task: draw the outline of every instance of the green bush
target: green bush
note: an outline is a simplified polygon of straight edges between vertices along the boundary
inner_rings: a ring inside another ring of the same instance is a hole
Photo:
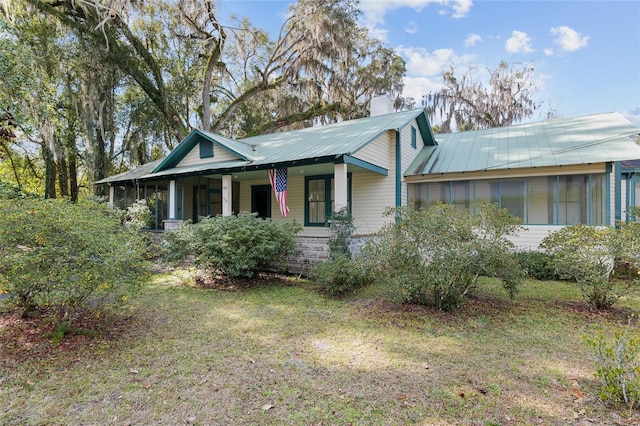
[[[322,288],[331,295],[340,295],[355,291],[369,284],[371,280],[368,269],[360,260],[358,256],[354,258],[348,257],[342,253],[338,253],[331,256],[330,260],[316,263],[311,270],[310,277],[323,287]]]
[[[0,180],[0,199],[34,199],[38,198],[36,195],[28,193],[22,190],[17,186],[11,183]]]
[[[258,271],[270,268],[283,266],[293,251],[296,241],[296,235],[302,228],[297,222],[274,222],[269,219],[263,220],[250,213],[241,213],[236,216],[219,216],[202,219],[197,225],[187,221],[175,230],[165,233],[164,242],[166,257],[169,261],[183,260],[192,255],[195,257],[195,263],[197,267],[211,271],[218,275],[231,278],[243,277],[252,278]]]
[[[99,304],[109,304],[121,302],[139,289],[145,278],[147,269],[144,261],[145,245],[140,235],[123,228],[119,219],[112,209],[92,203],[75,204],[53,200],[33,200],[20,199],[10,201],[0,200],[0,210],[3,214],[0,224],[0,292],[4,292],[26,314],[40,306],[52,306],[64,312],[63,321],[71,321],[75,310],[80,306],[93,307]]]
[[[605,309],[610,307],[622,296],[626,294],[632,289],[633,285],[623,285],[615,281],[613,276],[615,260],[627,258],[634,262],[638,261],[635,256],[633,232],[629,232],[628,238],[615,228],[603,228],[578,224],[565,227],[551,234],[544,239],[541,245],[549,255],[553,256],[552,265],[561,278],[574,280],[579,287],[586,302],[594,309]]]
[[[547,253],[538,251],[519,251],[514,254],[516,259],[521,268],[530,278],[545,281],[555,280],[558,278],[553,265],[553,256]]]
[[[151,227],[154,221],[154,216],[149,207],[148,202],[144,199],[135,200],[135,203],[128,207],[126,211],[121,211],[121,219],[123,226],[127,227],[135,231]]]
[[[602,329],[596,337],[586,339],[587,343],[593,351],[595,360],[596,375],[601,381],[601,389],[599,393],[602,400],[616,404],[624,404],[631,409],[640,401],[640,335],[636,327],[632,327],[631,319],[624,329],[612,331]]]
[[[378,236],[365,247],[363,254],[377,279],[388,286],[395,301],[423,304],[431,304],[441,309],[450,311],[459,308],[465,297],[476,287],[479,276],[499,277],[511,297],[515,296],[524,275],[512,253],[513,246],[506,236],[518,231],[520,221],[505,211],[489,205],[480,206],[477,214],[446,204],[438,204],[425,211],[401,208],[388,211],[389,215],[395,216],[396,221],[385,226]]]
[[[350,242],[355,228],[353,224],[353,218],[349,210],[345,207],[334,213],[330,216],[327,225],[330,229],[330,236],[327,243],[329,247],[329,253],[330,257],[336,255],[346,256],[347,258],[351,258]]]

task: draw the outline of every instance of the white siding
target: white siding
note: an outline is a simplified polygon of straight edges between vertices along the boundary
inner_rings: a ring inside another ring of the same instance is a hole
[[[401,194],[402,194],[401,203],[404,206],[408,204],[408,198],[407,183],[403,175],[424,145],[424,143],[418,128],[417,122],[414,120],[401,130],[401,171],[400,169],[402,183]],[[412,126],[416,131],[416,148],[413,148],[412,143]]]
[[[389,176],[386,176],[363,170],[357,170],[352,173],[352,213],[357,234],[364,235],[378,231],[391,218],[383,217],[384,210],[395,205],[395,176],[390,172]]]
[[[539,245],[546,236],[553,232],[560,230],[564,226],[560,225],[527,225],[525,230],[522,231],[517,235],[508,238],[513,242],[517,250],[539,250]]]
[[[180,167],[201,164],[220,162],[239,160],[240,158],[226,149],[219,145],[214,143],[213,149],[214,151],[214,156],[207,158],[200,158],[199,143],[178,163],[176,167]]]
[[[271,192],[271,214],[272,220],[276,222],[291,221],[295,221],[304,225],[304,210],[305,206],[304,193],[304,176],[293,176],[289,175],[287,182],[287,196],[288,206],[290,210],[289,216],[286,218],[281,215],[279,208],[272,190]],[[270,185],[266,170],[264,180],[245,181],[240,183],[240,211],[251,212],[251,187],[257,185]],[[328,229],[324,227],[304,227],[300,235],[303,236],[328,236]]]
[[[386,169],[389,169],[395,148],[395,131],[387,131],[372,142],[371,142],[353,155],[356,158]]]

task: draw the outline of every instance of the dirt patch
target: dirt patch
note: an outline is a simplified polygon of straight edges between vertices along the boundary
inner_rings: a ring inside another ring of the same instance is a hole
[[[588,320],[593,321],[620,322],[626,322],[631,314],[638,314],[629,308],[623,308],[615,306],[605,310],[595,310],[585,302],[579,301],[571,301],[569,302],[559,302],[558,305],[563,309],[581,316]]]
[[[77,312],[67,335],[58,343],[54,344],[51,338],[59,322],[57,313],[44,309],[40,309],[25,319],[19,313],[12,311],[0,312],[0,364],[21,363],[30,360],[54,360],[58,362],[73,361],[84,352],[103,342],[109,342],[116,341],[135,327],[131,316],[116,313],[92,312],[85,310]]]
[[[216,289],[226,291],[237,291],[277,284],[286,286],[291,285],[295,285],[295,280],[291,277],[284,275],[272,273],[262,272],[251,278],[230,278],[207,272],[201,272],[196,275],[194,279],[194,286],[202,288]]]

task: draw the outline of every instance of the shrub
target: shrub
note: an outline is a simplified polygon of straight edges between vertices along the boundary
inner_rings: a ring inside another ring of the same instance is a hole
[[[366,246],[363,253],[378,280],[388,284],[393,298],[398,301],[422,304],[431,304],[443,310],[456,310],[467,296],[476,286],[480,275],[499,277],[511,297],[515,296],[523,274],[512,253],[513,244],[505,238],[518,230],[520,221],[503,210],[487,205],[480,206],[478,215],[447,204],[438,204],[425,211],[402,208],[390,210],[386,213],[396,216],[396,221],[385,226],[376,238]]]
[[[0,210],[4,213],[0,225],[0,292],[5,292],[14,303],[26,314],[39,306],[50,306],[61,309],[64,314],[63,321],[71,321],[75,310],[80,306],[93,307],[99,304],[110,304],[123,301],[140,288],[147,271],[144,259],[145,245],[139,234],[123,228],[112,209],[92,203],[75,204],[53,200],[12,200],[11,202],[0,200]]]
[[[514,254],[516,259],[522,270],[531,278],[543,281],[554,280],[558,278],[553,265],[553,256],[547,253],[539,251],[519,251]]]
[[[11,183],[4,181],[0,180],[0,199],[34,199],[38,198],[36,195],[28,193],[24,191],[17,186]]]
[[[351,259],[350,242],[355,228],[353,224],[353,217],[346,207],[332,214],[326,224],[330,227],[330,236],[328,242],[330,256],[341,255]]]
[[[350,247],[351,238],[355,229],[352,216],[346,207],[332,214],[327,223],[330,228],[330,236],[327,243],[329,247],[329,259],[315,264],[310,273],[310,277],[320,284],[325,291],[332,295],[340,295],[360,289],[371,282],[367,266],[362,260],[360,256],[353,258]]]
[[[283,266],[293,251],[296,240],[296,235],[302,227],[296,222],[274,222],[269,219],[261,219],[250,213],[241,213],[236,216],[219,216],[202,219],[197,225],[187,221],[175,230],[165,233],[164,241],[166,258],[171,261],[183,260],[191,255],[195,256],[196,267],[209,270],[224,277],[234,278],[241,277],[251,278],[259,271],[267,268]]]
[[[341,253],[333,255],[329,260],[316,263],[313,267],[310,274],[311,278],[321,285],[326,292],[332,295],[339,295],[355,291],[367,285],[371,280],[367,267],[360,260],[357,256],[353,259]]]
[[[148,202],[144,199],[135,200],[135,203],[128,207],[126,211],[122,212],[121,220],[123,225],[135,231],[151,227],[154,219],[154,216],[149,207]]]
[[[602,385],[599,394],[603,401],[618,404],[624,404],[631,409],[635,406],[640,399],[640,335],[635,327],[633,327],[631,318],[624,329],[612,331],[602,329],[596,337],[586,339],[587,343],[593,351],[595,360],[596,377],[600,379]]]
[[[556,272],[561,278],[570,279],[577,283],[586,302],[594,309],[605,309],[610,307],[623,295],[631,291],[632,285],[621,285],[615,282],[613,278],[614,267],[616,258],[622,256],[632,258],[633,254],[627,252],[634,249],[628,247],[628,243],[619,231],[614,228],[602,228],[577,224],[563,228],[546,237],[541,244],[548,254],[553,256],[552,264]]]

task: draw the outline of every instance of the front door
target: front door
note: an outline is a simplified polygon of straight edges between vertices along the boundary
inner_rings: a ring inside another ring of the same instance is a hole
[[[257,186],[251,186],[251,212],[257,213],[258,217],[263,218],[271,218],[271,185],[259,185]]]

